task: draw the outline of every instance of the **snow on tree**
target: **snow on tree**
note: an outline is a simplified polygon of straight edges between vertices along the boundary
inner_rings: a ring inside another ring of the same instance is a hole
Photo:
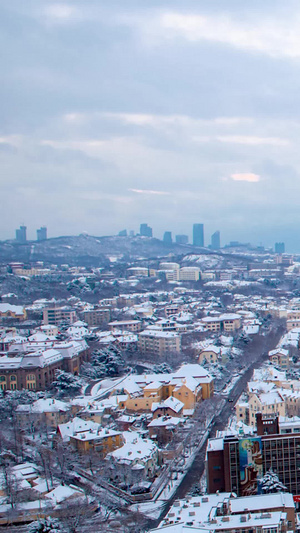
[[[164,362],[164,363],[159,364],[154,366],[153,368],[153,372],[157,374],[162,373],[172,373],[172,369],[171,368],[168,364]]]
[[[283,483],[279,480],[278,476],[270,469],[270,470],[266,472],[264,476],[259,480],[259,485],[261,492],[267,494],[281,492],[285,492],[287,491],[287,487],[285,487]]]
[[[55,380],[52,382],[51,389],[55,391],[58,397],[70,396],[70,397],[74,396],[79,393],[80,390],[84,383],[82,379],[70,373],[57,369],[55,372]]]
[[[110,377],[117,376],[125,370],[125,361],[120,350],[114,346],[110,346],[93,352],[91,356],[91,362],[83,364],[81,370],[81,374],[90,379],[98,379],[103,378],[108,376]]]
[[[49,517],[36,521],[32,522],[27,528],[27,533],[56,533],[60,532],[62,533],[63,531],[57,519]]]

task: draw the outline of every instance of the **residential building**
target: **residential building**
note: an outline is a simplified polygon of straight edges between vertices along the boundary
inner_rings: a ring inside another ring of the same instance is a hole
[[[288,369],[289,365],[289,351],[285,349],[281,348],[280,349],[276,349],[268,352],[270,353],[268,353],[269,360],[273,365],[278,366],[285,370]]]
[[[90,429],[84,432],[80,432],[70,435],[70,444],[74,446],[79,453],[87,453],[91,450],[99,453],[105,457],[109,453],[119,448],[123,445],[123,440],[121,432],[106,428],[99,427],[98,429]]]
[[[156,354],[162,356],[168,353],[179,352],[181,348],[181,337],[179,334],[172,332],[157,331],[151,330],[145,330],[140,332],[138,336],[138,348],[141,353],[146,354]]]
[[[193,224],[193,245],[196,246],[204,247],[204,226],[205,225],[196,223],[197,224]]]
[[[141,277],[148,277],[149,275],[149,269],[145,267],[131,267],[127,269],[127,272],[128,276]]]
[[[199,281],[200,277],[200,272],[201,272],[199,268],[191,266],[192,267],[182,267],[180,270],[179,275],[179,279],[182,281]]]
[[[265,473],[271,470],[276,473],[279,479],[293,495],[296,501],[300,501],[300,433],[279,434],[267,434],[264,428],[265,434],[254,436],[230,435],[208,440],[206,459],[208,492],[225,491],[234,492],[239,496],[246,496],[259,493],[259,481]],[[266,424],[258,427],[268,428],[270,423],[268,419]],[[276,428],[273,423],[271,427]]]
[[[43,321],[45,325],[49,324],[58,325],[65,323],[70,324],[74,323],[77,319],[76,312],[69,307],[65,306],[63,307],[49,307],[43,309]]]
[[[27,314],[26,309],[21,306],[12,305],[7,303],[0,303],[0,318],[9,318],[14,319],[19,321],[24,320],[27,318]]]
[[[43,398],[38,400],[37,400],[31,404],[21,404],[16,407],[16,416],[21,428],[28,428],[32,431],[33,428],[37,429],[42,426],[47,426],[51,428],[56,428],[60,424],[67,422],[70,416],[71,408],[71,404],[50,398]]]
[[[217,492],[213,494],[206,494],[202,496],[192,497],[182,500],[176,500],[161,523],[152,533],[162,531],[177,533],[209,533],[279,533],[297,531],[297,522],[295,506],[292,494],[288,493],[265,494],[243,497],[238,497],[230,492],[224,493]]]
[[[202,364],[205,362],[212,364],[215,364],[221,357],[221,348],[218,346],[213,345],[209,345],[199,353],[199,363]]]
[[[95,309],[87,311],[84,311],[83,316],[85,321],[89,327],[96,326],[97,326],[108,323],[109,322],[111,317],[110,311],[111,310],[102,308],[100,309]]]
[[[137,320],[124,320],[122,321],[116,321],[110,322],[108,323],[109,329],[113,332],[118,331],[122,331],[139,332],[141,329],[142,324],[141,321]]]
[[[233,313],[231,314],[228,313],[217,316],[212,316],[202,317],[201,321],[207,330],[216,332],[220,331],[229,332],[233,332],[241,327],[241,316]]]

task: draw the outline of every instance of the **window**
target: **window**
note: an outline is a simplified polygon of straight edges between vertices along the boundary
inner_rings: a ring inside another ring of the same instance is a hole
[[[10,381],[16,381],[17,379],[15,375],[11,375],[10,377]]]
[[[4,376],[0,376],[0,380],[1,382],[6,381],[6,377]]]

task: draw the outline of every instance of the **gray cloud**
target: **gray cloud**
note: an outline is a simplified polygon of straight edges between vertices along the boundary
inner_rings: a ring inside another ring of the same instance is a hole
[[[9,221],[0,238],[12,237],[19,222],[26,222],[33,238],[35,228],[47,223],[50,235],[87,231],[95,235],[115,233],[123,227],[138,229],[140,222],[147,221],[159,237],[166,228],[177,233],[190,233],[193,222],[206,222],[206,234],[222,228],[222,241],[237,239],[273,244],[274,240],[286,240],[290,249],[299,250],[297,235],[300,222],[297,207],[300,184],[299,138],[300,82],[299,68],[300,42],[298,36],[299,7],[296,1],[256,0],[249,3],[204,0],[200,5],[190,0],[186,2],[157,0],[145,5],[138,0],[102,2],[98,0],[70,2],[27,0],[26,5],[14,0],[0,7],[0,44],[7,53],[0,61],[2,76],[0,95],[2,101],[0,138],[1,196],[4,200],[3,216]],[[248,175],[258,175],[257,180],[245,179]]]

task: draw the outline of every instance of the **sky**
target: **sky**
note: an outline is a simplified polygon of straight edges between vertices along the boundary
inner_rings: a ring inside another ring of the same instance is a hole
[[[46,224],[49,237],[87,233],[98,236],[115,234],[124,229],[138,231],[140,223],[149,223],[155,236],[161,239],[164,231],[192,236],[192,223],[204,223],[206,245],[214,231],[220,230],[222,244],[232,240],[272,246],[278,241],[285,241],[287,251],[300,253],[300,67],[300,6],[297,0],[252,0],[248,3],[237,0],[76,0],[68,1],[34,0],[11,0],[0,5],[1,72],[0,95],[0,187],[2,221],[0,239],[14,238],[16,227],[26,224],[28,238],[36,239],[36,229]]]

